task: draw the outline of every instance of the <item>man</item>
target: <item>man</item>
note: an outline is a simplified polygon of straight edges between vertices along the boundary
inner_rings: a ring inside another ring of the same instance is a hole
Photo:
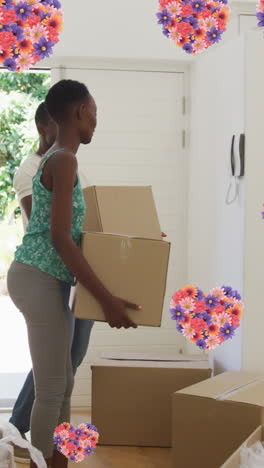
[[[57,128],[55,123],[49,115],[44,103],[41,103],[36,112],[35,121],[39,135],[39,147],[37,152],[29,156],[22,164],[18,170],[14,178],[14,185],[21,209],[23,220],[24,230],[31,215],[32,203],[32,179],[35,175],[41,163],[41,156],[46,153],[53,144],[56,138]],[[31,370],[27,377],[23,387],[14,406],[10,421],[20,432],[24,438],[30,427],[30,417],[35,397],[33,374]],[[87,351],[92,327],[94,322],[87,320],[83,320],[75,319],[74,331],[72,339],[71,355],[72,359],[73,373],[75,376],[78,366],[82,363]],[[15,446],[15,456],[17,461],[29,461],[30,457],[29,452],[25,449]],[[68,309],[69,322],[74,319],[68,305],[69,303],[69,288],[65,288],[64,295],[64,299]]]

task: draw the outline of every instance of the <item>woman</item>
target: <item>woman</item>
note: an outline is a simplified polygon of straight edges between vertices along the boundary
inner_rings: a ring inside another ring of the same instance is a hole
[[[79,245],[85,213],[85,204],[78,176],[76,154],[80,144],[87,144],[91,142],[96,125],[96,104],[85,85],[71,80],[62,80],[51,88],[45,102],[49,113],[58,126],[58,135],[53,146],[43,160],[37,174],[33,180],[33,200],[32,213],[22,245],[18,247],[8,275],[8,287],[11,298],[25,317],[32,361],[36,396],[31,416],[31,443],[42,452],[47,462],[47,466],[59,468],[67,466],[67,459],[53,448],[53,430],[64,421],[70,422],[70,399],[73,387],[73,377],[70,353],[70,338],[71,332],[62,294],[63,284],[74,284],[74,276],[100,302],[106,318],[111,327],[137,327],[126,315],[125,308],[140,309],[140,307],[113,296],[96,276],[82,254]],[[31,460],[31,468],[35,466]]]

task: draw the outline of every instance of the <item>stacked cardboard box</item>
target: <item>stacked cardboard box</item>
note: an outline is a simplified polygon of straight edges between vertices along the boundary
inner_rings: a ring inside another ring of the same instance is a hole
[[[173,394],[173,467],[193,468],[195,466],[206,468],[220,468],[226,461],[238,448],[264,421],[264,380],[256,375],[239,372],[228,372],[179,391]]]
[[[90,187],[84,190],[87,207],[87,214],[84,225],[85,232],[83,237],[82,250],[92,268],[108,289],[116,296],[142,306],[142,310],[138,311],[127,310],[128,315],[139,325],[159,327],[161,323],[167,276],[170,248],[170,244],[162,240],[160,227],[151,188],[147,187]],[[105,317],[99,304],[94,298],[82,285],[77,284],[74,313],[77,318],[99,321],[105,321]]]
[[[167,355],[150,353],[141,354],[133,353],[117,353],[109,354],[92,365],[92,422],[100,431],[100,444],[109,445],[143,446],[162,447],[171,447],[172,436],[171,431],[172,421],[171,402],[172,394],[176,391],[203,380],[208,379],[211,375],[211,370],[206,356],[188,356],[172,354]]]

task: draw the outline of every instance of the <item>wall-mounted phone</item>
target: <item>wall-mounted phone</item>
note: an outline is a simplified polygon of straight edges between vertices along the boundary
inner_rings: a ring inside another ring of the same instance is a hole
[[[240,134],[238,139],[237,135],[232,135],[231,146],[230,158],[231,168],[231,174],[232,178],[229,186],[226,198],[226,204],[230,204],[234,202],[237,198],[239,193],[239,181],[245,174],[245,134]],[[232,187],[234,185],[234,194],[232,199],[230,199],[230,195]]]
[[[231,166],[232,176],[235,177],[243,177],[245,173],[245,134],[240,134],[239,138],[235,135],[232,136],[231,149]]]

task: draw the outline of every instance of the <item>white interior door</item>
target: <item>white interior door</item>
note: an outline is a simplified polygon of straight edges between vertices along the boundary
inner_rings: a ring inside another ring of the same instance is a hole
[[[187,156],[182,143],[182,134],[184,127],[183,102],[185,73],[169,73],[157,71],[136,71],[122,70],[122,62],[119,70],[113,70],[65,69],[64,77],[84,82],[96,99],[98,110],[98,126],[92,144],[79,150],[79,164],[90,185],[152,185],[162,228],[168,234],[168,238],[172,243],[171,259],[167,291],[162,325],[161,329],[142,328],[137,330],[120,331],[111,329],[105,324],[95,324],[87,357],[78,372],[72,401],[74,406],[89,406],[91,386],[90,364],[100,352],[114,349],[149,350],[168,347],[176,352],[185,347],[185,342],[176,331],[168,311],[170,297],[176,289],[184,286],[186,281],[186,270],[187,234],[186,226],[187,186]]]

